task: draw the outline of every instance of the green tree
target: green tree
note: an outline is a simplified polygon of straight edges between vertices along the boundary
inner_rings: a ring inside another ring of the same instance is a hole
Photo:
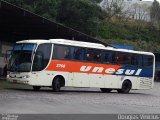
[[[5,0],[8,2],[14,4],[18,6],[21,6],[21,8],[24,3],[24,0]]]
[[[60,0],[6,0],[9,2],[16,5],[24,8],[37,14],[52,20],[55,20],[57,15],[57,8],[59,1]]]
[[[160,5],[158,1],[156,0],[154,0],[154,1],[151,7],[150,14],[151,20],[153,24],[159,28],[160,28]]]
[[[35,4],[36,6],[34,10],[35,13],[43,16],[49,19],[54,20],[56,19],[57,13],[57,5],[59,0],[36,0]]]
[[[59,5],[58,10],[57,21],[73,28],[89,34],[92,35],[96,35],[96,30],[97,32],[99,22],[101,17],[102,17],[102,12],[100,7],[95,3],[90,0],[61,0],[60,4]]]
[[[101,6],[106,13],[105,16],[105,18],[109,23],[113,17],[117,17],[118,19],[118,16],[122,16],[123,14],[124,5],[124,1],[122,0],[107,0],[103,2],[102,1]]]
[[[92,2],[100,3],[102,0],[89,0]]]
[[[137,50],[142,50],[156,52],[160,52],[160,34],[159,36],[160,31],[159,31],[151,24],[147,22],[143,21],[143,19],[139,20],[135,20],[129,17],[126,19],[123,12],[123,0],[111,0],[111,3],[106,6],[106,9],[101,9],[98,4],[101,0],[6,0],[9,2],[13,4],[17,5],[26,9],[42,16],[46,17],[51,20],[55,20],[65,25],[86,33],[90,35],[95,36],[102,39],[104,42],[109,43],[117,43],[129,45],[133,45],[136,49]],[[155,0],[151,8],[151,19],[155,26],[159,26],[160,29],[160,7],[159,3]],[[140,13],[143,14],[139,17],[143,18],[144,11]],[[136,7],[135,9],[137,9],[137,4]],[[128,13],[128,11],[125,12]]]

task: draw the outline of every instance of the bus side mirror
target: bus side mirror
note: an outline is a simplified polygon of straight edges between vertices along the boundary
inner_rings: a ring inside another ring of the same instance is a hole
[[[4,63],[7,64],[8,64],[9,60],[10,59],[12,50],[6,50],[5,58],[4,59]]]

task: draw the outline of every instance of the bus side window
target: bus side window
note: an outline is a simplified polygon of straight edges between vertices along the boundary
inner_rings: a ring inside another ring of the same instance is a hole
[[[112,52],[112,63],[117,63],[117,53],[116,52]]]
[[[131,55],[128,53],[124,53],[123,58],[123,64],[127,65],[131,65]]]
[[[118,52],[117,55],[117,64],[128,65],[132,64],[131,63],[131,55],[128,53],[122,52]]]
[[[76,47],[72,47],[71,50],[71,55],[73,60],[78,60],[83,61],[84,59],[85,52],[85,48]]]
[[[137,65],[136,62],[136,56],[137,55],[133,54],[131,56],[131,65]]]
[[[142,55],[137,55],[136,58],[137,66],[143,66],[143,59]]]
[[[68,46],[66,46],[54,45],[54,51],[53,49],[54,54],[53,52],[53,58],[56,59],[69,59],[70,57],[70,50]]]
[[[153,67],[153,57],[148,55],[144,55],[143,58],[143,66],[146,67]]]
[[[101,62],[101,50],[89,49],[88,48],[86,55],[86,60],[88,61],[97,62]]]
[[[140,55],[132,54],[131,59],[131,65],[140,66],[140,67],[143,66],[143,59],[142,55]]]
[[[70,51],[69,47],[64,47],[63,51],[64,49],[64,59],[70,59]]]
[[[123,64],[124,62],[124,53],[118,52],[117,55],[117,64]]]
[[[94,50],[90,49],[87,49],[86,56],[86,60],[89,61],[93,61],[93,52],[92,51]]]
[[[93,61],[96,62],[101,62],[101,51],[99,50],[94,50],[93,53]]]
[[[104,53],[104,57],[103,62],[108,63],[112,63],[112,52],[108,51],[105,51]]]
[[[116,56],[116,52],[106,51],[104,51],[104,55],[103,62],[106,63],[116,63],[117,59]]]

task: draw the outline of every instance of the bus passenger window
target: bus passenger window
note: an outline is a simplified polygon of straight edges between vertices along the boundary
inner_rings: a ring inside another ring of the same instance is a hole
[[[123,64],[130,65],[131,63],[131,55],[127,53],[126,52],[123,56]]]
[[[92,49],[88,49],[86,55],[86,60],[89,61],[93,61],[93,50]]]
[[[71,49],[71,53],[72,59],[76,60],[80,60],[80,61],[84,60],[85,48],[80,48],[72,47]]]
[[[143,60],[142,56],[138,55],[136,57],[137,65],[139,66],[143,66]]]
[[[144,55],[143,58],[143,63],[144,67],[154,67],[152,66],[153,64],[153,57],[148,55]]]
[[[116,52],[112,52],[112,63],[117,63],[117,56]]]
[[[106,63],[115,63],[116,61],[116,53],[114,52],[109,51],[105,51],[104,54],[104,60],[102,60]]]
[[[101,51],[99,50],[95,50],[93,53],[93,61],[96,62],[101,62]]]
[[[102,60],[106,63],[112,63],[112,53],[108,51],[109,52],[105,52],[104,55],[104,60]]]
[[[117,64],[123,64],[124,62],[124,54],[120,52],[118,53],[117,54]]]
[[[100,50],[88,49],[86,55],[86,59],[87,61],[100,62],[101,60],[101,51]]]
[[[139,55],[133,54],[131,58],[131,64],[137,66],[143,66],[143,59],[142,55]]]
[[[69,47],[66,46],[54,45],[53,56],[54,59],[69,59],[70,57],[70,52]]]
[[[136,65],[137,61],[136,59],[136,55],[134,54],[132,54],[131,57],[131,65]]]
[[[131,63],[131,55],[127,53],[123,52],[125,53],[119,52],[117,54],[117,64],[130,65]]]

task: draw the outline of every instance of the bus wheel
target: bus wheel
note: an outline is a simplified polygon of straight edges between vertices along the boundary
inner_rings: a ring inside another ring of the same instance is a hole
[[[41,87],[39,86],[33,86],[34,91],[39,91]]]
[[[101,88],[99,89],[104,93],[110,93],[112,90],[113,89]]]
[[[52,84],[52,88],[54,92],[59,92],[61,87],[61,78],[60,77],[57,77],[53,80]]]
[[[118,91],[117,89],[118,93],[129,93],[130,89],[131,91],[132,86],[131,82],[129,80],[125,80],[127,81],[124,81],[122,85],[122,89],[118,89]]]

